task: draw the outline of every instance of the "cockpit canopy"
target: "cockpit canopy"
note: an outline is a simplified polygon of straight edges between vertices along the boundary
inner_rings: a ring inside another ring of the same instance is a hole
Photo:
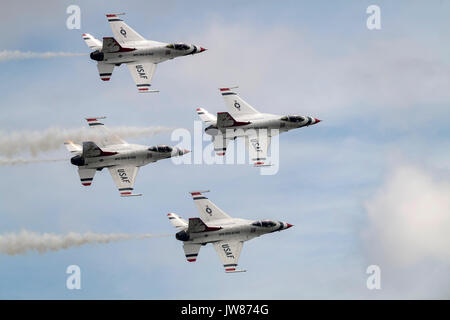
[[[267,227],[272,227],[276,226],[276,223],[272,221],[267,220],[263,220],[261,221],[257,221],[251,224],[254,226],[260,227],[264,227],[269,228]]]
[[[305,118],[301,116],[295,115],[291,115],[289,116],[285,116],[281,118],[281,120],[291,122],[301,122],[305,121]]]
[[[157,152],[172,152],[173,149],[170,147],[166,145],[157,145],[159,146],[154,146],[149,148],[148,150],[150,151]]]
[[[171,44],[167,45],[167,49],[168,48],[176,50],[187,50],[191,48],[191,46],[187,44],[181,43],[173,43],[175,44]]]

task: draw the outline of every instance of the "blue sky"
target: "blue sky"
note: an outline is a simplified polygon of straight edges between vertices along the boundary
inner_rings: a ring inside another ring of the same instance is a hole
[[[84,126],[84,116],[107,115],[107,125],[183,127],[192,130],[197,106],[215,113],[226,108],[216,88],[236,84],[242,97],[261,112],[310,115],[323,120],[319,125],[280,135],[280,171],[275,176],[261,176],[252,166],[196,165],[175,166],[170,160],[141,168],[135,187],[145,196],[127,199],[120,198],[107,172],[98,173],[90,190],[80,186],[75,168],[67,162],[1,166],[0,201],[0,233],[17,232],[23,228],[34,232],[174,233],[165,215],[171,211],[186,217],[198,216],[188,191],[211,188],[210,198],[230,215],[250,219],[269,218],[291,222],[296,227],[245,243],[239,262],[248,273],[225,275],[212,246],[202,247],[197,263],[186,263],[180,243],[172,237],[84,246],[45,254],[30,253],[22,256],[0,255],[0,298],[201,299],[305,299],[450,298],[450,280],[449,217],[449,175],[450,27],[450,4],[444,1],[311,1],[262,1],[194,2],[104,1],[46,1],[34,4],[19,1],[6,5],[0,14],[4,32],[1,50],[90,53],[80,36],[86,31],[99,38],[112,35],[104,14],[111,12],[126,12],[125,21],[148,39],[169,42],[189,42],[209,48],[204,54],[182,58],[158,65],[152,86],[162,92],[139,96],[125,67],[116,68],[110,82],[99,81],[95,64],[87,56],[0,61],[0,89],[2,93],[0,126],[2,133]],[[380,5],[382,30],[370,32],[366,27],[366,7],[372,4]],[[67,290],[65,269],[72,264],[81,266],[82,290]],[[366,289],[366,267],[379,264],[382,274],[382,290]],[[66,7],[77,3],[81,9],[81,30],[66,29]],[[150,145],[170,142],[170,133],[129,141]],[[38,154],[39,158],[67,157],[64,147],[47,154]]]

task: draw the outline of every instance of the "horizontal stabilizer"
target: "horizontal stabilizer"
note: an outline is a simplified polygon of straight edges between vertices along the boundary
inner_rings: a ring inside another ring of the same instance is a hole
[[[68,151],[72,153],[81,153],[82,151],[82,149],[81,145],[73,143],[72,141],[68,140],[63,142]]]
[[[96,172],[96,169],[87,169],[79,167],[78,170],[80,180],[83,186],[90,186],[92,183],[94,176]]]
[[[201,120],[206,124],[204,125],[210,125],[214,124],[217,120],[216,116],[213,115],[206,110],[202,108],[197,108],[196,111]]]
[[[214,148],[214,150],[218,156],[224,156],[226,152],[228,143],[230,140],[225,137],[225,135],[219,134],[212,137]]]
[[[177,229],[185,229],[188,227],[188,223],[183,219],[179,216],[173,213],[168,213],[168,218],[172,225]]]
[[[185,251],[185,256],[188,262],[195,262],[197,258],[201,245],[199,244],[184,243],[183,245],[184,253]]]
[[[103,45],[101,41],[95,38],[92,35],[85,33],[83,34],[82,35],[83,39],[89,48],[94,51],[97,50],[101,50]]]
[[[102,62],[98,62],[97,65],[99,75],[102,81],[109,81],[112,75],[114,68],[114,64],[109,64]]]

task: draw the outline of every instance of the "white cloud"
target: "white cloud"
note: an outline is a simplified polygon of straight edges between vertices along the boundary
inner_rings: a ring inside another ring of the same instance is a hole
[[[384,286],[400,293],[402,297],[443,297],[439,294],[448,294],[448,287],[450,283],[448,272],[450,265],[450,179],[435,175],[429,171],[413,165],[397,165],[388,176],[386,181],[365,205],[367,213],[368,225],[363,235],[367,251],[367,259],[370,264],[379,264],[387,280]]]
[[[441,261],[450,262],[450,181],[442,180],[434,177],[428,172],[410,165],[396,167],[389,176],[386,182],[365,205],[367,212],[370,226],[366,235],[371,247],[375,248],[387,261],[400,265],[406,265],[419,262],[424,259],[431,258]]]

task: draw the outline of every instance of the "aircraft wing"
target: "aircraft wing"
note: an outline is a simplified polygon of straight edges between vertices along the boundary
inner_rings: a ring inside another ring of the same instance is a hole
[[[238,117],[246,115],[252,115],[259,114],[259,112],[241,98],[237,94],[232,88],[219,88],[220,91],[225,101],[225,103],[228,109],[230,114],[234,117]]]
[[[231,240],[229,241],[219,241],[214,243],[214,246],[221,261],[225,269],[225,272],[229,273],[234,272],[242,272],[246,270],[237,270],[238,261],[243,245],[243,241]]]
[[[111,133],[101,120],[106,117],[92,117],[90,118],[85,118],[88,123],[89,127],[92,128],[98,132],[98,136],[95,137],[94,142],[100,147],[104,147],[109,145],[126,144],[128,143],[115,134]]]
[[[113,33],[114,37],[120,44],[124,44],[128,42],[139,41],[147,40],[139,34],[133,29],[120,19],[117,14],[106,14],[109,23]]]
[[[231,217],[219,208],[200,192],[190,192],[193,198],[195,204],[199,212],[200,217],[204,222],[208,222],[223,219],[231,219]]]
[[[151,81],[156,68],[156,64],[149,62],[139,62],[135,63],[127,63],[127,66],[131,74],[139,92],[150,92]]]
[[[271,141],[271,137],[267,135],[252,135],[245,137],[246,143],[249,153],[249,157],[252,162],[253,160],[254,166],[265,166],[269,165],[267,159],[267,154],[269,146]]]
[[[133,194],[132,192],[134,188],[135,179],[139,169],[139,167],[133,166],[114,166],[108,168],[113,179],[120,193],[120,195],[124,197],[129,196],[139,196],[143,194]]]

